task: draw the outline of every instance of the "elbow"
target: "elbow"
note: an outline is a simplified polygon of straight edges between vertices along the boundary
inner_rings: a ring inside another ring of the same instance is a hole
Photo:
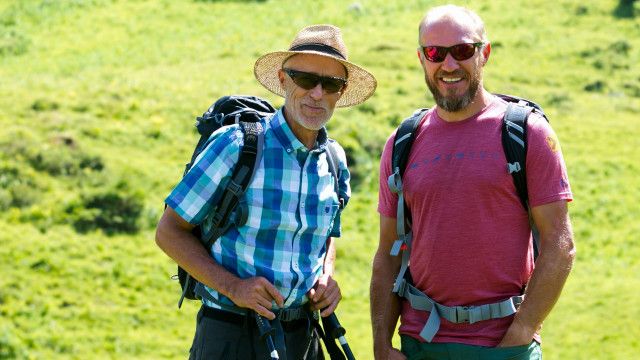
[[[164,251],[166,246],[166,241],[168,237],[167,234],[165,227],[166,227],[166,222],[163,216],[160,220],[157,226],[155,236],[155,242],[158,247]]]
[[[164,241],[161,231],[162,230],[158,227],[156,230],[155,237],[155,242],[157,246],[161,249],[164,249],[164,244],[163,239]]]
[[[560,252],[561,260],[564,264],[567,270],[571,270],[573,264],[576,257],[577,251],[573,241],[570,237],[565,243]]]
[[[572,241],[571,246],[567,253],[566,257],[570,267],[572,266],[577,254],[577,251],[573,243]]]

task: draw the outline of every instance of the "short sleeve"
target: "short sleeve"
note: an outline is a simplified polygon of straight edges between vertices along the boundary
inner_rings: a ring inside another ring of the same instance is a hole
[[[383,150],[380,163],[380,168],[379,172],[380,176],[379,181],[378,206],[378,211],[381,215],[392,218],[396,218],[397,214],[396,212],[397,208],[398,198],[397,194],[392,192],[387,184],[388,178],[391,174],[391,159],[393,147],[392,145],[395,138],[395,131],[388,139]]]
[[[166,198],[165,203],[187,222],[195,225],[200,224],[213,208],[218,188],[230,175],[234,165],[239,160],[239,152],[243,142],[243,135],[238,126],[228,126],[215,131],[208,141],[205,148],[196,159],[192,167]]]
[[[566,167],[557,135],[546,120],[539,115],[533,114],[528,118],[527,139],[527,155],[526,164],[527,184],[530,207],[542,205],[561,200],[571,201],[573,197],[570,186]]]

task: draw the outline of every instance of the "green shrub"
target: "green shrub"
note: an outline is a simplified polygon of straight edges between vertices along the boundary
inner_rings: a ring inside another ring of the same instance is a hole
[[[102,171],[105,167],[102,159],[99,155],[95,155],[84,152],[78,144],[74,137],[66,135],[57,135],[51,138],[47,141],[43,141],[29,133],[23,136],[24,132],[8,135],[3,141],[0,141],[0,148],[7,158],[13,158],[19,161],[26,161],[34,170],[45,172],[53,176],[75,176],[87,171]],[[41,104],[37,106],[47,107],[48,105]]]
[[[91,170],[100,171],[104,169],[104,165],[100,156],[95,156],[84,153],[77,149],[55,145],[50,147],[46,146],[36,153],[29,157],[30,164],[37,170],[46,172],[54,176],[71,176],[78,175],[81,171],[86,169]]]
[[[32,170],[26,169],[22,169],[16,165],[10,164],[0,165],[0,210],[5,210],[11,207],[24,208],[36,203],[44,190],[42,185],[38,181]]]
[[[125,181],[122,181],[112,188],[93,190],[89,193],[82,195],[80,201],[69,205],[66,210],[74,227],[78,232],[85,233],[93,230],[100,229],[109,235],[120,233],[135,233],[139,231],[141,227],[141,218],[143,214],[144,207],[143,194],[139,191],[131,190],[129,186]]]
[[[37,99],[32,103],[31,108],[33,110],[39,112],[58,110],[60,106],[57,102],[43,99]]]

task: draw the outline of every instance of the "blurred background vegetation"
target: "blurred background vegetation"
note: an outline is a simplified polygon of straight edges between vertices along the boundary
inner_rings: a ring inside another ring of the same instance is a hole
[[[229,94],[252,94],[266,97],[279,107],[283,100],[267,92],[253,79],[252,64],[264,52],[286,48],[300,27],[314,23],[331,23],[341,27],[353,61],[371,70],[379,80],[377,93],[366,103],[355,108],[338,109],[329,125],[330,134],[347,149],[355,192],[343,218],[344,236],[339,242],[337,272],[344,298],[337,310],[357,358],[372,359],[368,304],[368,287],[373,253],[377,245],[377,164],[383,144],[395,126],[416,108],[433,106],[416,55],[418,23],[428,8],[445,2],[369,0],[356,1],[131,0],[0,0],[0,284],[0,359],[186,358],[193,333],[197,303],[190,302],[177,311],[178,284],[169,279],[176,267],[154,244],[154,227],[162,211],[164,198],[177,182],[197,140],[193,121],[218,97]],[[484,75],[488,90],[527,97],[543,105],[561,141],[575,198],[570,207],[579,255],[563,296],[543,328],[545,359],[632,359],[640,350],[639,299],[640,275],[639,225],[640,165],[640,5],[635,1],[469,1],[456,1],[475,10],[484,18],[493,50]]]

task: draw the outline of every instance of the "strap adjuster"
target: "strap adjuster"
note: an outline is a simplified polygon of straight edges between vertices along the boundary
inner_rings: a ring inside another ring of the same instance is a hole
[[[401,177],[399,168],[396,168],[394,172],[388,177],[387,183],[389,187],[390,190],[395,193],[399,193],[402,192],[403,183],[402,182],[402,177]]]
[[[456,323],[469,323],[469,307],[465,306],[456,306],[455,309],[456,319]]]
[[[522,170],[521,166],[519,162],[515,162],[513,163],[507,163],[508,170],[509,174],[517,173],[518,172]]]
[[[403,278],[395,281],[398,283],[394,283],[394,288],[393,286],[392,292],[396,293],[399,297],[404,298],[405,296],[405,292],[407,289],[407,281]]]

